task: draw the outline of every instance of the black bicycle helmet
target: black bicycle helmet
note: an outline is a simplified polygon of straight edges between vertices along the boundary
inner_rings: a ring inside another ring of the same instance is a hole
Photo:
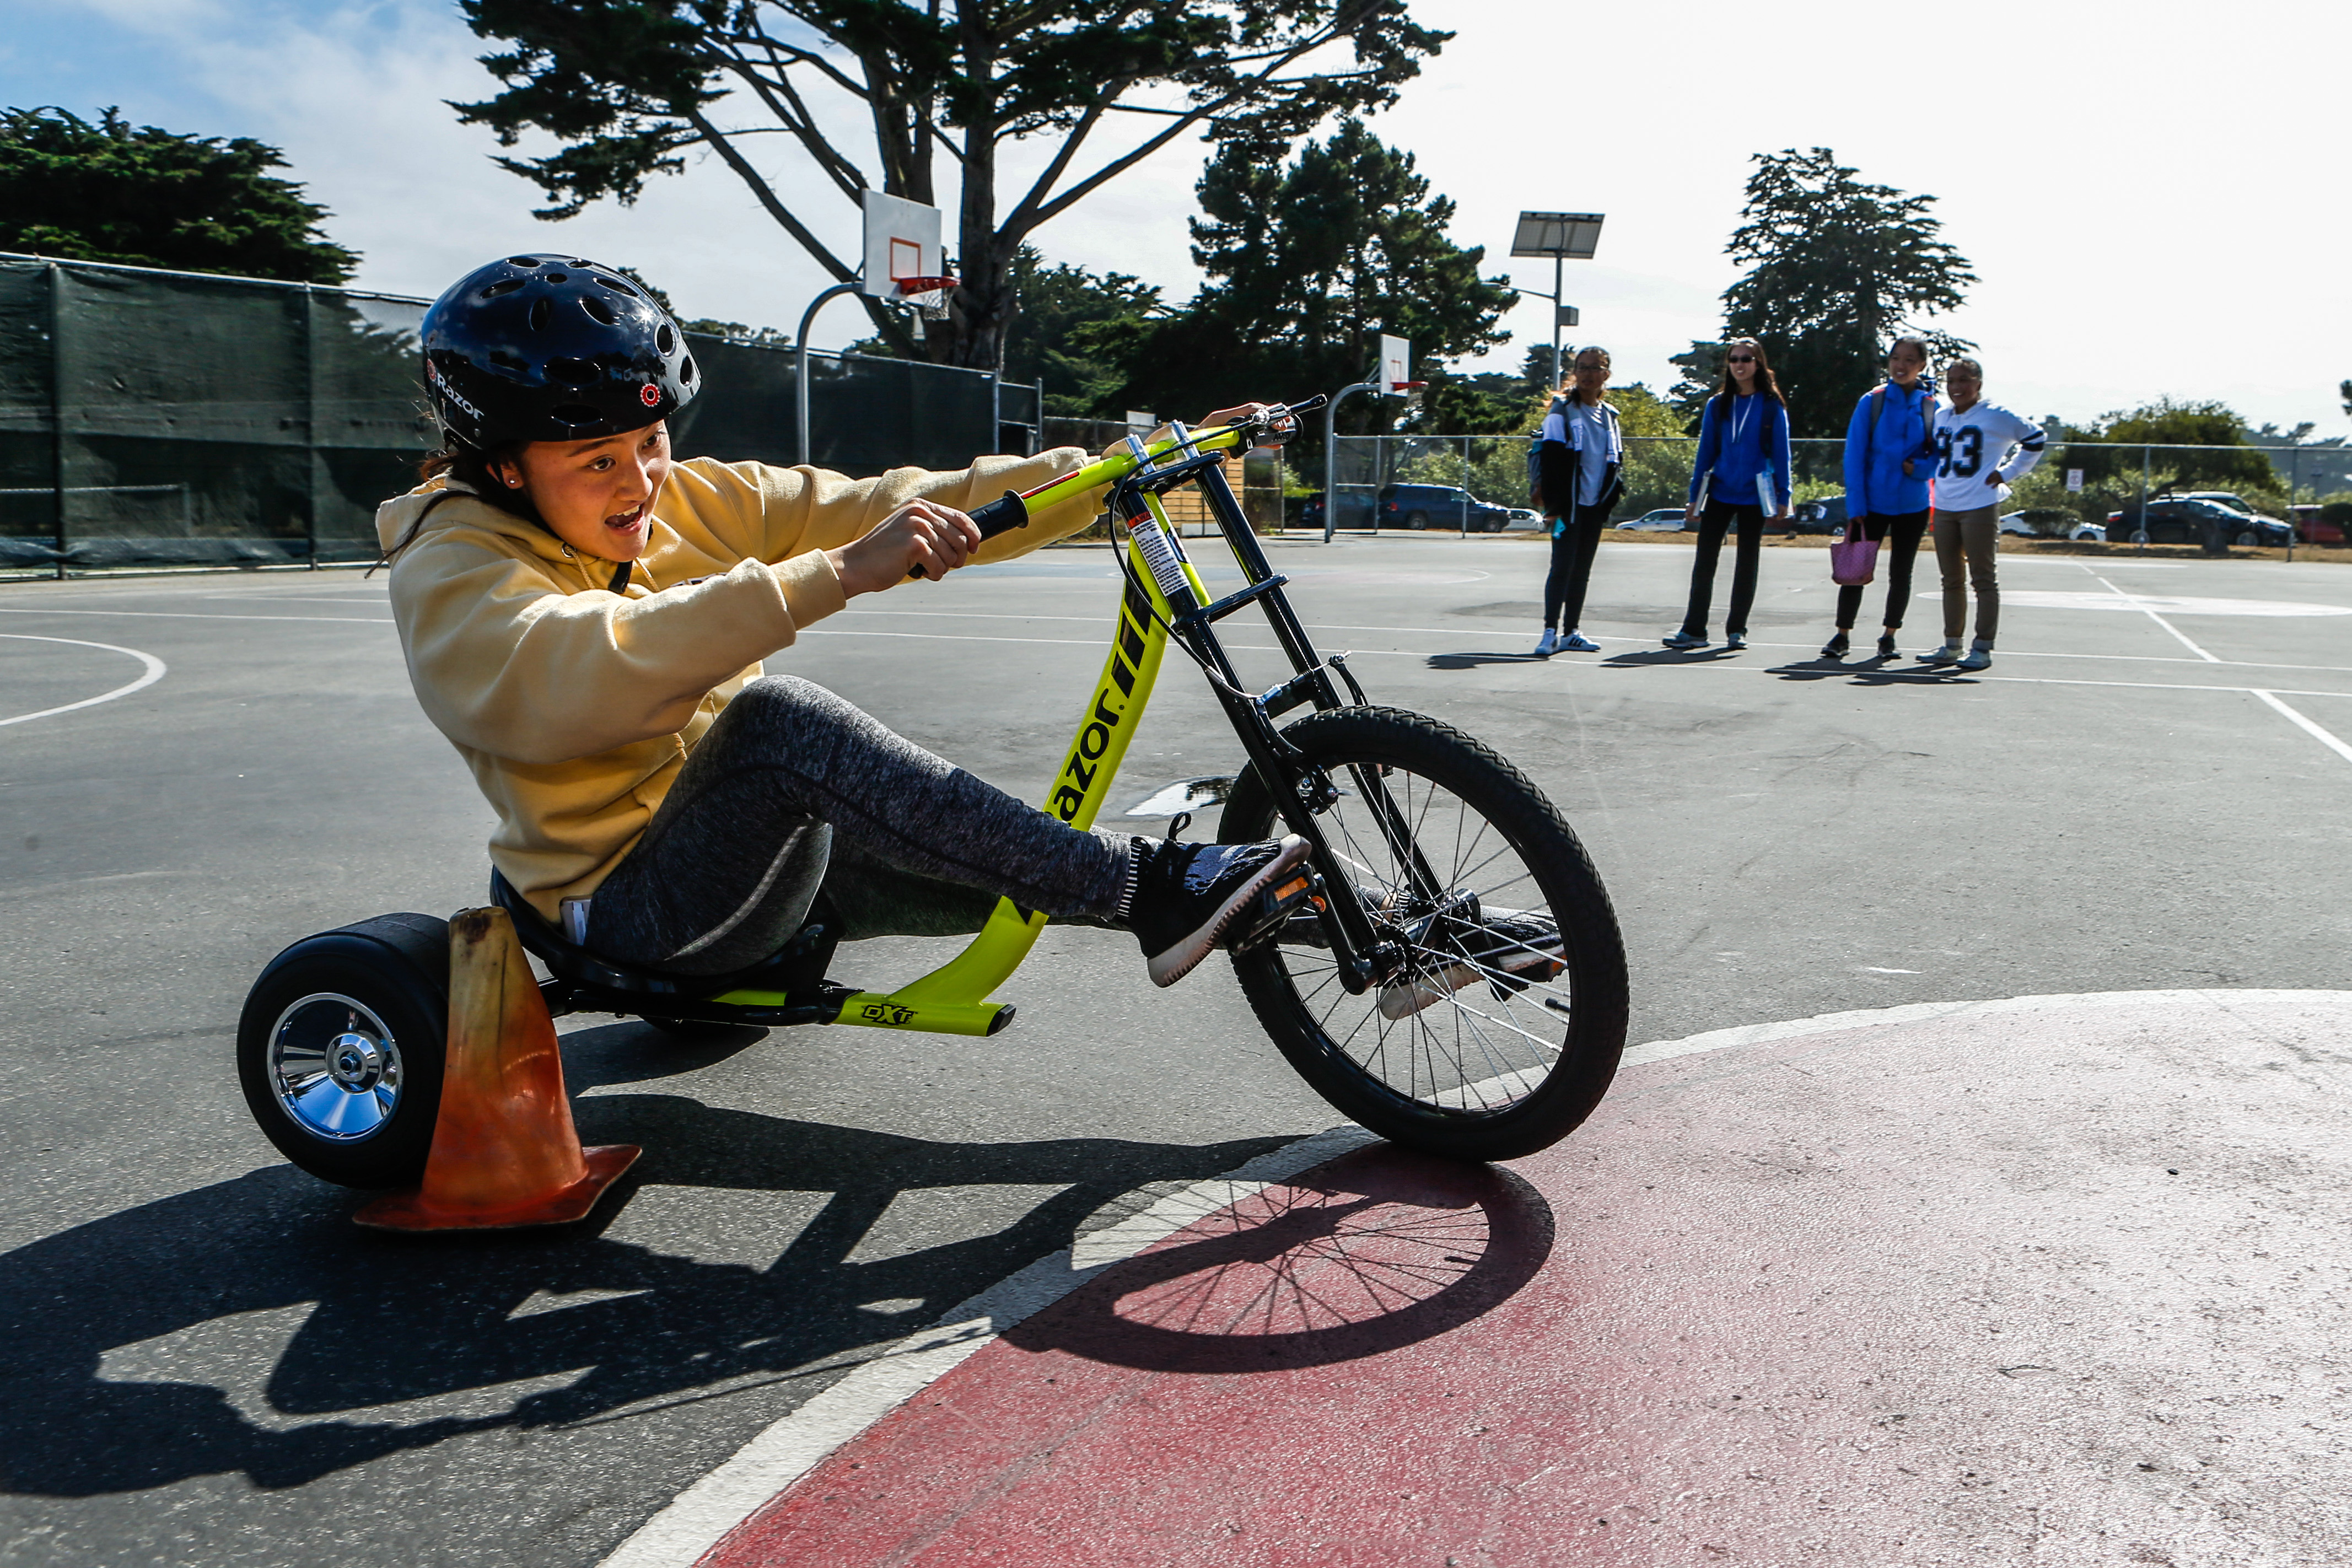
[[[427,390],[435,413],[450,436],[480,451],[515,443],[588,439],[639,429],[671,415],[698,391],[698,370],[675,322],[641,288],[611,268],[590,261],[515,256],[479,267],[446,291],[427,311],[422,328]]]

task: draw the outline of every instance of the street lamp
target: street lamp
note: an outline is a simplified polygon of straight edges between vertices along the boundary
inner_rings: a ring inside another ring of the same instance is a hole
[[[1578,324],[1576,308],[1561,304],[1564,259],[1592,259],[1605,214],[1533,212],[1520,212],[1510,254],[1514,257],[1551,257],[1555,262],[1555,286],[1549,295],[1514,286],[1517,292],[1538,298],[1549,298],[1554,305],[1552,340],[1552,382],[1556,387],[1561,380],[1561,327]]]

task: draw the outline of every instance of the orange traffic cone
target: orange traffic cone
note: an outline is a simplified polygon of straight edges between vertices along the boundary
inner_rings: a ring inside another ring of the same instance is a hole
[[[607,1186],[637,1159],[638,1145],[582,1147],[571,1113],[552,1020],[505,910],[490,907],[464,911],[452,918],[448,1032],[443,1088],[431,1146],[420,1190],[378,1197],[353,1217],[362,1226],[407,1230],[503,1228],[563,1223],[585,1217]]]

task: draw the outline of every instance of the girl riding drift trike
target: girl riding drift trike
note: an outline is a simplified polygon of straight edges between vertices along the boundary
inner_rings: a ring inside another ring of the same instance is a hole
[[[699,392],[699,371],[676,324],[629,279],[591,261],[513,257],[478,268],[440,297],[423,323],[426,388],[446,438],[418,488],[379,509],[394,612],[415,691],[496,810],[491,895],[545,967],[551,1010],[616,1012],[683,1034],[723,1025],[846,1024],[992,1035],[1013,1010],[990,999],[1050,918],[1132,932],[1156,985],[1172,985],[1223,946],[1269,1036],[1331,1103],[1385,1137],[1458,1157],[1503,1158],[1545,1146],[1580,1123],[1605,1089],[1622,1045],[1626,992],[1622,946],[1607,898],[1574,836],[1539,791],[1496,755],[1435,719],[1368,704],[1342,658],[1317,655],[1222,476],[1224,455],[1293,434],[1294,410],[1247,404],[1087,460],[1076,448],[855,481],[817,468],[671,458],[665,419]],[[1103,674],[1045,810],[1024,803],[908,742],[830,692],[761,664],[850,598],[1040,548],[1108,511],[1120,527],[1123,592]],[[443,921],[400,914],[305,939],[274,959],[247,998],[237,1042],[242,1085],[263,1131],[303,1169],[355,1186],[403,1186],[423,1170],[439,1097],[448,951]],[[1212,844],[1093,829],[1171,641],[1203,670],[1247,756]],[[955,961],[891,993],[859,991],[827,977],[837,944],[879,935],[978,935]],[[1160,494],[1199,486],[1248,584],[1213,601],[1167,523]],[[1267,614],[1292,674],[1264,694],[1245,691],[1213,625],[1252,603]]]

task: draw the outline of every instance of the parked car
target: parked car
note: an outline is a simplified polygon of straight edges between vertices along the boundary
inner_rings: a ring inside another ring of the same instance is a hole
[[[1462,487],[1421,484],[1391,484],[1378,493],[1376,527],[1499,533],[1508,524],[1509,508],[1479,500]]]
[[[2108,514],[2107,538],[2119,542],[2193,543],[2217,553],[2227,547],[2284,546],[2293,542],[2292,528],[2277,519],[2254,517],[2207,499],[2186,497],[2164,497],[2151,499],[2144,508],[2136,506]]]
[[[2288,520],[2275,517],[2259,511],[2251,504],[2233,493],[2222,492],[2178,492],[2178,498],[2210,502],[2253,518],[2258,522],[2274,525],[2276,529],[2284,529],[2291,538],[2294,525]]]
[[[1360,528],[1371,526],[1375,497],[1363,492],[1342,492],[1339,526],[1342,528]],[[1324,525],[1324,497],[1318,493],[1306,497],[1299,507],[1299,527],[1320,531]]]
[[[2056,507],[2035,507],[2007,514],[1998,519],[1999,532],[2031,538],[2099,541],[2107,538],[2105,526],[2084,521],[2069,511]]]
[[[1508,508],[1508,528],[1539,528],[1543,523],[1540,514],[1534,509],[1523,507]]]
[[[1847,528],[1848,518],[1844,497],[1837,496],[1816,500],[1797,502],[1791,507],[1789,528],[1790,534],[1843,534]]]
[[[1655,508],[1638,517],[1614,525],[1616,529],[1622,531],[1670,532],[1683,530],[1685,527],[1685,510],[1681,507]]]
[[[2302,504],[2289,507],[2290,517],[2301,540],[2315,544],[2344,545],[2348,541],[2347,522],[2340,517],[2332,519],[2326,515],[2328,511],[2338,509],[2316,504]]]

